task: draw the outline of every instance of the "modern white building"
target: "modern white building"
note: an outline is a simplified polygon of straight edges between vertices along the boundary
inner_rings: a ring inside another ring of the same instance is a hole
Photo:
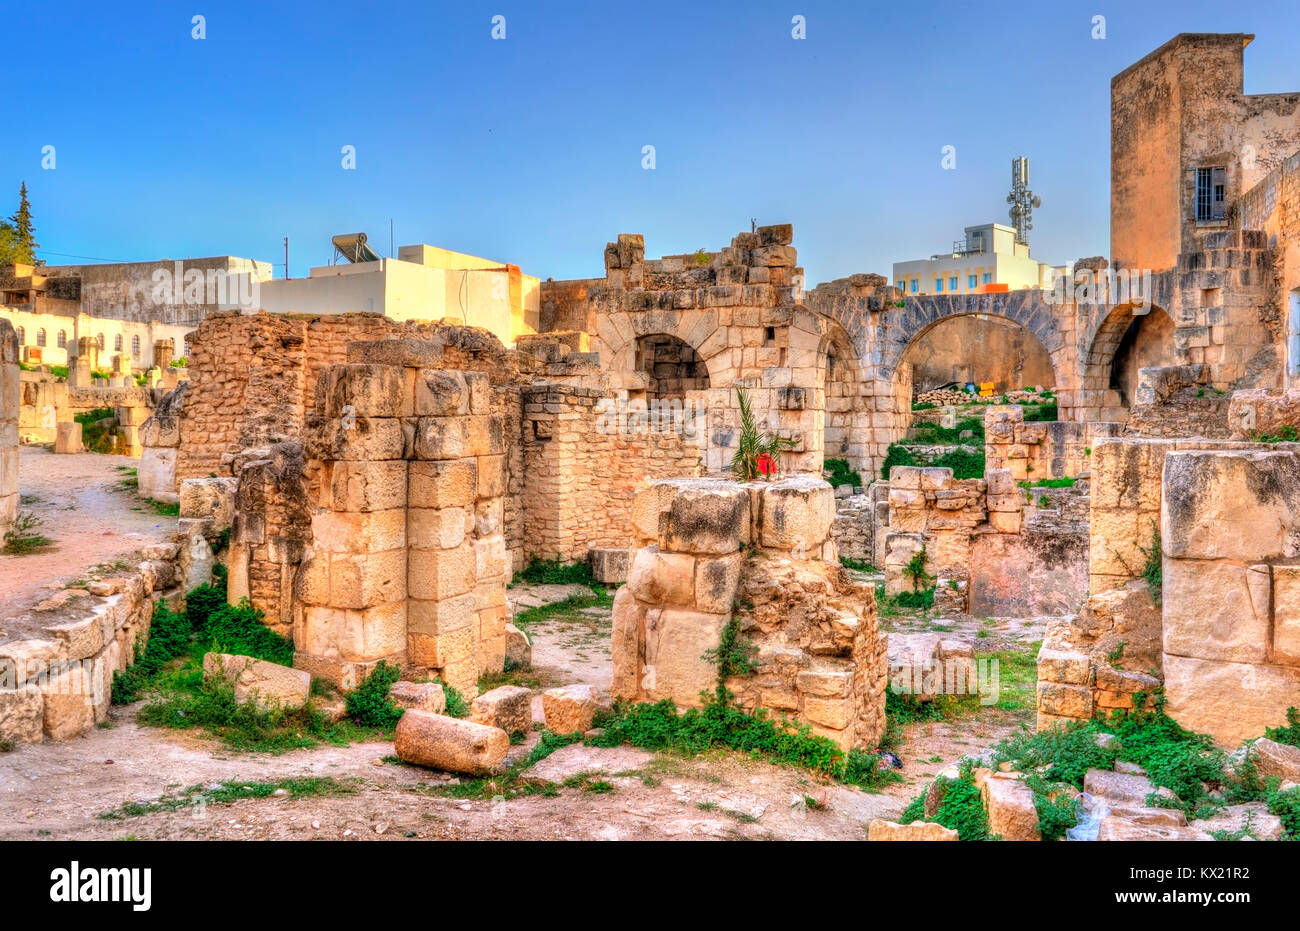
[[[1026,288],[1052,288],[1057,276],[1071,273],[1071,266],[1055,266],[1032,259],[1028,244],[1017,242],[1015,228],[996,223],[965,227],[965,239],[954,242],[951,250],[925,259],[893,263],[893,283],[908,295],[965,294],[1015,290]]]

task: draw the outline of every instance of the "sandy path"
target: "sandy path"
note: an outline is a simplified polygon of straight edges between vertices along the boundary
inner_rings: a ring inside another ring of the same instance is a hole
[[[31,512],[45,521],[37,530],[56,541],[56,545],[42,552],[21,556],[0,556],[0,621],[26,610],[68,582],[80,578],[87,568],[125,558],[145,546],[171,539],[177,518],[157,515],[151,507],[119,484],[126,475],[116,467],[135,468],[137,459],[88,453],[58,456],[42,446],[22,446],[19,459],[20,511]]]

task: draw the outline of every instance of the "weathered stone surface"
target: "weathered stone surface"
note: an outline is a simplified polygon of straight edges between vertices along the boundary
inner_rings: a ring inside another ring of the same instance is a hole
[[[418,683],[399,680],[392,685],[389,696],[393,703],[399,707],[409,710],[418,710],[441,714],[446,708],[446,696],[442,684],[434,682]]]
[[[511,668],[518,669],[531,667],[532,653],[531,641],[526,633],[513,624],[507,624],[505,629],[506,641],[506,663]]]
[[[579,774],[607,774],[633,772],[646,766],[654,760],[654,753],[626,746],[606,748],[590,747],[577,743],[560,748],[527,770],[525,774],[529,779],[559,784]]]
[[[585,732],[591,728],[598,706],[590,686],[579,684],[564,687],[549,689],[542,693],[543,712],[546,727],[557,734],[568,734],[576,732]]]
[[[309,698],[311,677],[306,671],[261,660],[252,657],[211,652],[205,655],[203,665],[205,676],[213,676],[224,679],[233,685],[235,698],[238,703],[252,702],[263,711],[277,706],[287,710],[301,707]]]
[[[717,681],[717,666],[703,658],[706,653],[717,648],[727,616],[718,614],[708,614],[688,609],[670,608],[651,608],[645,612],[645,665],[650,668],[642,680],[650,700],[669,698],[681,705],[698,706],[701,702],[700,692],[712,693]]]
[[[1300,526],[1300,458],[1288,451],[1188,450],[1168,453],[1164,461],[1162,544],[1165,554],[1176,559],[1214,559],[1225,558],[1263,562],[1288,555],[1288,529]]]
[[[914,822],[906,825],[880,819],[875,819],[868,826],[868,841],[955,841],[959,840],[957,831],[932,822]]]
[[[1085,775],[1083,792],[1098,798],[1105,798],[1110,804],[1131,807],[1146,807],[1148,796],[1154,793],[1160,798],[1175,799],[1174,794],[1167,788],[1154,786],[1148,777],[1089,768]]]
[[[532,693],[528,688],[507,685],[485,692],[472,701],[471,720],[477,723],[497,727],[509,734],[519,732],[528,733],[532,726]]]
[[[1191,828],[1207,833],[1223,831],[1235,834],[1245,831],[1247,836],[1261,841],[1280,840],[1284,833],[1281,819],[1269,812],[1266,804],[1262,802],[1255,802],[1229,806],[1208,818],[1194,820],[1188,824]]]
[[[1097,841],[1209,841],[1213,839],[1207,832],[1188,826],[1182,827],[1137,823],[1115,815],[1110,815],[1103,819],[1099,827]]]
[[[827,538],[835,513],[834,493],[829,483],[821,479],[802,476],[784,480],[761,491],[761,545],[769,548],[794,551],[804,559]]]
[[[1163,585],[1171,594],[1164,604],[1164,653],[1213,660],[1258,663],[1267,662],[1271,607],[1270,571],[1267,565],[1244,566],[1217,560],[1170,559],[1166,561]]]
[[[51,740],[61,740],[76,736],[88,730],[95,724],[95,707],[101,699],[102,678],[95,675],[93,665],[80,663],[65,666],[50,674],[47,680],[42,683],[43,703],[42,710],[44,735]]]
[[[43,736],[42,717],[43,697],[37,689],[0,689],[0,741],[9,741],[16,744],[41,742]]]
[[[396,755],[406,762],[448,771],[478,776],[491,775],[499,770],[511,745],[506,731],[496,727],[417,710],[405,712],[397,724],[394,743]]]
[[[625,547],[593,547],[588,551],[593,577],[596,581],[605,584],[617,584],[627,581],[631,558],[631,552]]]
[[[692,606],[695,601],[695,557],[684,553],[661,552],[657,544],[639,549],[633,560],[628,575],[627,586],[639,600],[650,604]]]
[[[979,787],[988,816],[990,833],[1001,836],[1004,841],[1033,841],[1041,839],[1032,790],[1011,773],[991,773],[984,769],[976,772],[976,783]]]
[[[54,452],[61,454],[82,453],[84,449],[82,434],[82,425],[79,421],[59,423],[56,426],[56,434]]]
[[[1246,740],[1260,736],[1266,729],[1284,723],[1287,707],[1300,707],[1300,669],[1273,665],[1214,661],[1166,654],[1163,663],[1167,712],[1184,727],[1210,735],[1219,747],[1234,748]]]
[[[1267,738],[1259,738],[1251,747],[1249,754],[1261,778],[1276,777],[1284,781],[1300,782],[1300,747],[1279,743]]]
[[[700,480],[678,484],[664,520],[660,544],[668,552],[720,555],[736,552],[742,543],[750,542],[750,497],[745,489],[732,482]]]

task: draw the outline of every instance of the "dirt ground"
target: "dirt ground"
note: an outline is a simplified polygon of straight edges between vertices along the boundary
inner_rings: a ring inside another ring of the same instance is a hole
[[[126,559],[145,546],[169,540],[175,529],[176,517],[161,516],[122,483],[137,462],[124,457],[89,453],[57,455],[44,446],[21,446],[19,457],[20,512],[30,512],[44,521],[36,530],[55,541],[55,545],[45,550],[21,556],[0,556],[0,631],[17,624],[16,618],[94,566]]]
[[[459,778],[395,762],[391,742],[319,747],[276,755],[234,752],[195,734],[136,726],[136,705],[113,709],[111,724],[71,741],[23,746],[0,757],[0,839],[532,839],[864,839],[871,819],[894,819],[932,776],[964,756],[981,753],[1017,729],[1019,717],[992,708],[978,717],[909,725],[901,752],[903,781],[875,794],[828,782],[808,772],[722,751],[690,758],[627,748],[564,747],[532,768],[538,782],[553,781],[555,793],[503,798],[453,798]],[[534,675],[542,686],[586,682],[606,692],[609,674],[609,608],[589,608],[555,614],[528,627],[534,645]],[[273,796],[124,814],[118,810],[127,803],[148,807],[192,787],[274,782],[299,777],[330,777],[352,791],[344,795]],[[583,587],[512,588],[511,603],[520,608],[583,593]],[[521,760],[540,737],[535,732],[510,755]],[[562,782],[580,774],[587,780],[566,788]]]

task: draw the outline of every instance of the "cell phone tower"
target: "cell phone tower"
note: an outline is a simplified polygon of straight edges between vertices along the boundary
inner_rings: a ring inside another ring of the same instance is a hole
[[[1011,205],[1009,216],[1016,230],[1015,243],[1028,245],[1028,232],[1033,229],[1032,218],[1032,210],[1041,206],[1041,199],[1029,189],[1029,158],[1024,156],[1014,158],[1012,162],[1012,192],[1007,195],[1006,202]]]

